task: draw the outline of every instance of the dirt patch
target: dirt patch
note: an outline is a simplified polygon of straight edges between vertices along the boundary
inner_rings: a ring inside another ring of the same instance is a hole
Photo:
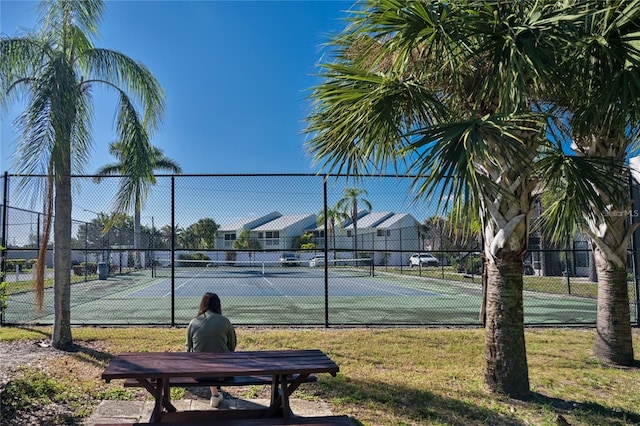
[[[95,375],[93,371],[98,368],[94,365],[87,365],[88,369],[92,370],[93,374],[87,371],[82,371],[84,362],[77,362],[79,353],[98,352],[85,346],[85,341],[82,347],[74,345],[66,351],[59,350],[51,347],[48,341],[32,341],[0,342],[0,422],[3,426],[34,425],[42,426],[57,425],[83,425],[83,415],[78,415],[77,408],[60,401],[43,404],[26,404],[16,411],[9,403],[1,404],[4,398],[6,402],[6,394],[5,389],[13,383],[19,383],[25,376],[25,372],[34,370],[51,374],[55,376],[72,374],[80,377],[86,374]]]

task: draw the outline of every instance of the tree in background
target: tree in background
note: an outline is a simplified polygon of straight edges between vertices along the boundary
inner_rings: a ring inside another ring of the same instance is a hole
[[[529,395],[529,381],[524,334],[523,263],[527,249],[530,218],[537,190],[543,190],[543,178],[562,175],[571,184],[574,197],[604,205],[590,182],[609,182],[615,185],[620,181],[603,173],[598,164],[565,155],[559,141],[547,139],[549,90],[564,83],[557,67],[564,50],[572,47],[575,34],[573,10],[545,1],[493,2],[461,1],[441,2],[370,0],[351,16],[351,25],[333,40],[332,62],[324,64],[323,82],[313,91],[314,106],[307,131],[313,135],[307,145],[316,159],[322,159],[326,167],[357,176],[374,169],[383,171],[390,165],[406,167],[406,172],[417,176],[413,185],[418,199],[434,200],[438,207],[453,200],[450,216],[453,223],[466,223],[477,214],[483,235],[486,276],[485,382],[491,391],[523,399]],[[579,210],[570,219],[574,223],[583,219]]]
[[[212,218],[203,218],[188,227],[185,231],[187,233],[192,237],[196,244],[196,249],[215,249],[215,241],[216,233],[220,226]]]
[[[233,241],[232,248],[235,250],[248,251],[251,260],[253,250],[254,251],[263,249],[260,243],[257,239],[252,237],[250,230],[244,229],[238,234],[237,239]]]
[[[169,225],[165,225],[160,228],[160,232],[161,238],[158,242],[159,243],[165,247],[170,249],[172,244],[172,239],[174,232],[173,233],[173,228]]]
[[[316,249],[317,245],[314,241],[314,236],[313,232],[306,232],[302,234],[304,235],[294,237],[291,245],[292,249],[296,250],[300,249],[305,250],[312,250]]]
[[[327,232],[327,236],[332,242],[332,248],[335,252],[336,246],[336,235],[337,229],[341,229],[343,221],[349,218],[350,216],[342,210],[336,207],[326,207],[326,215],[327,229],[324,231]],[[324,228],[325,224],[325,210],[323,209],[318,213],[317,220],[317,225]]]
[[[343,190],[343,197],[337,203],[335,209],[342,212],[347,215],[348,215],[352,222],[354,230],[353,241],[354,257],[358,258],[357,237],[357,226],[359,211],[359,204],[364,206],[368,211],[372,208],[370,202],[361,196],[369,194],[366,190],[360,188],[348,187]]]
[[[107,176],[120,176],[118,189],[114,205],[114,211],[124,213],[129,212],[133,207],[134,215],[134,232],[133,236],[134,262],[136,268],[141,267],[139,250],[141,246],[141,210],[148,196],[152,186],[156,184],[155,171],[167,171],[171,173],[182,173],[181,167],[171,159],[165,156],[162,150],[151,145],[145,127],[136,127],[136,131],[125,135],[131,139],[126,141],[121,140],[110,144],[109,151],[119,162],[104,165],[96,172],[97,176],[93,177],[94,182],[100,182]]]
[[[426,219],[425,219],[422,225],[423,237],[423,249],[437,251],[446,250],[454,247],[453,243],[449,237],[451,232],[449,222],[444,218],[440,216],[432,216]]]
[[[185,228],[177,226],[175,232],[176,244],[178,248],[185,249],[195,249],[198,244],[198,237],[193,231],[193,229]],[[166,231],[171,232],[170,228]],[[169,235],[169,241],[171,238]]]
[[[104,12],[104,4],[101,0],[81,1],[58,1],[41,2],[41,27],[39,33],[13,38],[2,36],[0,40],[0,104],[4,105],[19,98],[26,101],[25,109],[16,123],[21,134],[16,153],[16,167],[19,174],[29,175],[38,174],[47,176],[45,187],[29,187],[29,180],[22,180],[18,190],[36,200],[45,194],[45,225],[36,275],[36,302],[38,309],[42,307],[44,290],[44,261],[52,220],[54,229],[54,314],[52,345],[58,349],[72,344],[70,304],[72,172],[81,173],[88,159],[91,145],[90,125],[92,88],[102,86],[114,91],[118,97],[116,124],[119,140],[130,142],[131,132],[137,132],[141,124],[133,101],[142,107],[144,121],[150,129],[159,123],[163,113],[163,91],[149,70],[139,63],[118,52],[93,47],[91,38],[97,34],[98,24]]]

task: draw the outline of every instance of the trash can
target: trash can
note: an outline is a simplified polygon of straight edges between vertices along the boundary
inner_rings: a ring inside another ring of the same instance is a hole
[[[98,265],[98,275],[100,280],[106,280],[108,276],[108,267],[107,263],[103,262],[99,262]]]

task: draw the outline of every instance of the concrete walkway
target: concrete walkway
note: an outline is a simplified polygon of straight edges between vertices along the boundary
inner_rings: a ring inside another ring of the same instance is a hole
[[[85,425],[116,423],[131,423],[148,422],[153,409],[154,401],[120,401],[104,400],[99,405],[95,412],[86,420]],[[208,399],[198,398],[172,401],[178,410],[194,410],[239,409],[262,408],[267,407],[270,402],[266,399],[240,399],[225,395],[226,399],[221,402],[219,408],[210,408]],[[290,406],[295,416],[303,417],[320,416],[329,416],[333,414],[327,404],[319,401],[309,401],[297,399],[290,399]]]

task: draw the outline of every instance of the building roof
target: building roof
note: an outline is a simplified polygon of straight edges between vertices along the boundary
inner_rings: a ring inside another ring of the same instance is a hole
[[[384,221],[395,214],[392,212],[370,212],[363,216],[358,218],[358,228],[369,228],[378,227],[378,224]],[[353,222],[344,228],[349,229],[353,229]]]
[[[282,216],[282,214],[278,212],[273,212],[266,215],[260,216],[259,217],[253,216],[248,218],[244,218],[234,222],[221,226],[217,231],[235,231],[243,229],[253,229],[266,223],[278,218]]]
[[[252,231],[276,231],[285,229],[293,225],[300,223],[304,224],[307,223],[316,223],[316,214],[301,214],[299,215],[290,215],[282,216],[261,225],[252,229]]]
[[[381,228],[389,228],[393,226],[395,224],[403,220],[404,218],[409,217],[414,218],[410,215],[405,213],[397,214],[399,213],[395,213],[389,217],[385,219],[381,222],[376,225],[376,227]]]

